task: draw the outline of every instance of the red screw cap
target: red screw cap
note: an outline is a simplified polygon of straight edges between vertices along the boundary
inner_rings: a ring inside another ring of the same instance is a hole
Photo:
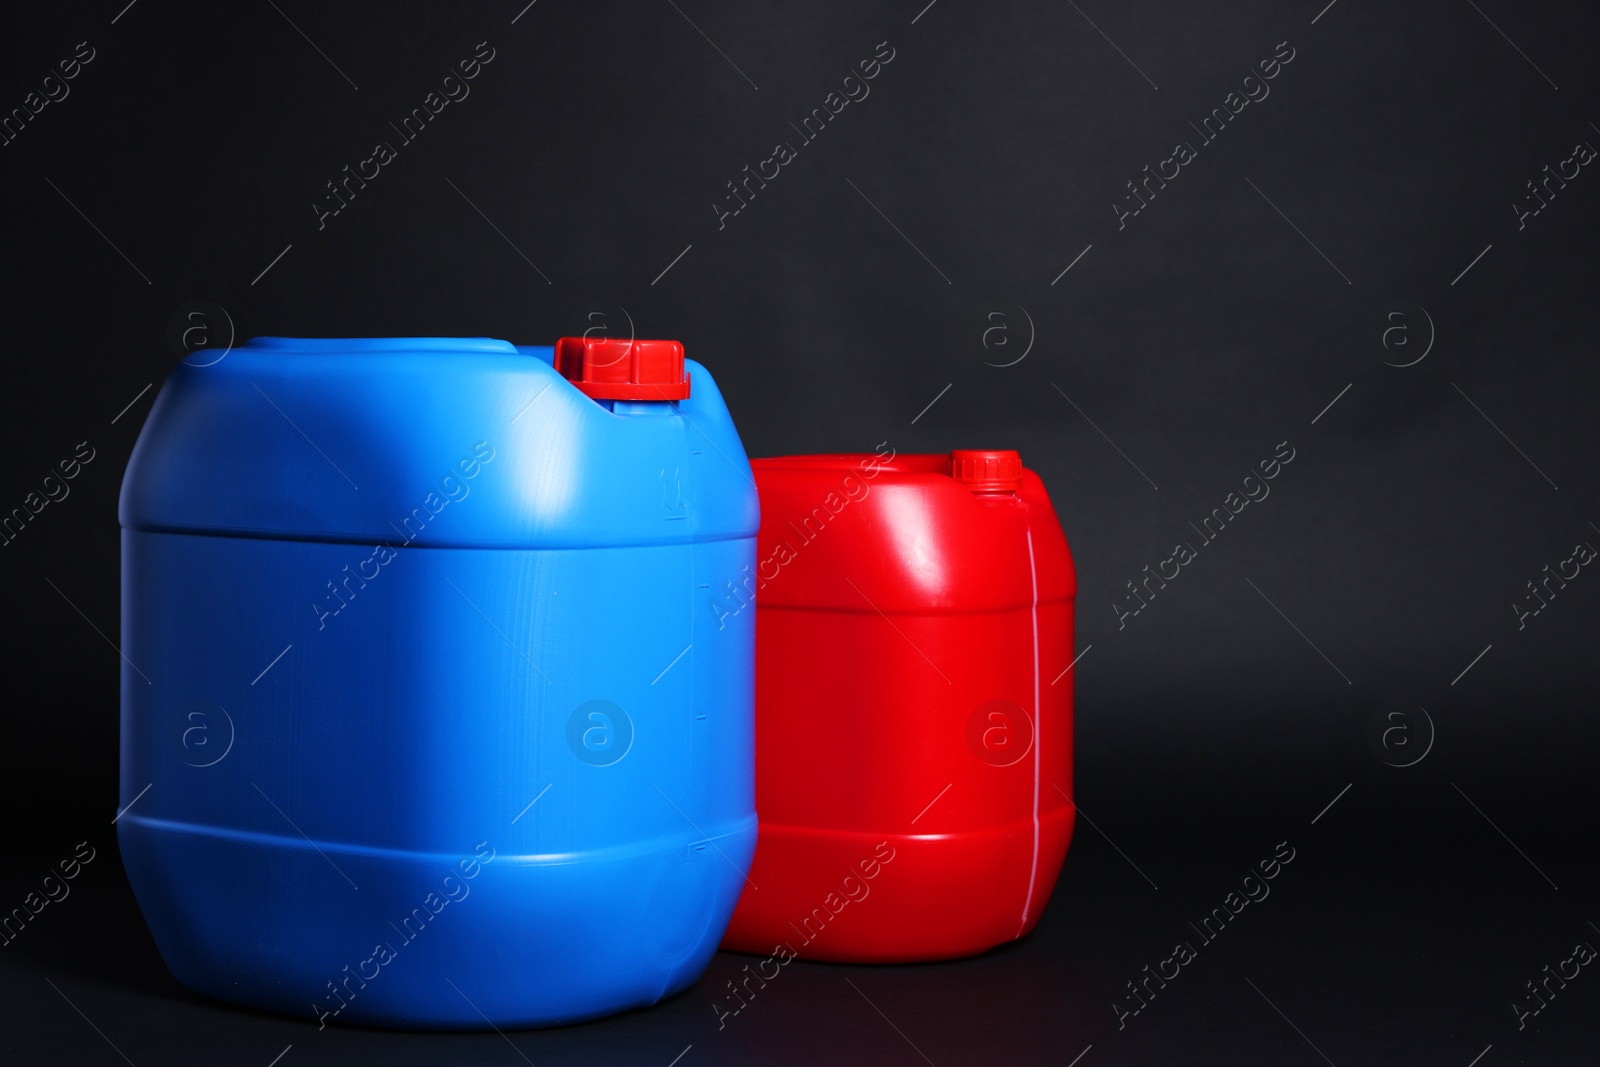
[[[555,369],[587,396],[599,400],[665,401],[687,399],[690,395],[690,379],[684,368],[684,349],[679,342],[667,340],[627,340],[612,338],[563,337],[555,344]]]
[[[1023,469],[1019,453],[1011,450],[955,450],[950,453],[950,476],[973,492],[988,493],[1015,492],[1020,489]]]

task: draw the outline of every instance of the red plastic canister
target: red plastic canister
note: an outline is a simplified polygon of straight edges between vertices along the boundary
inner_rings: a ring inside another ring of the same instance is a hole
[[[884,447],[875,455],[815,455],[753,460],[762,509],[756,571],[726,589],[718,613],[741,611],[752,597],[758,611],[756,673],[757,848],[752,871],[723,944],[733,950],[853,962],[907,962],[973,955],[1031,931],[1054,888],[1074,825],[1071,767],[1074,568],[1065,536],[1041,481],[1011,450],[898,456]]]

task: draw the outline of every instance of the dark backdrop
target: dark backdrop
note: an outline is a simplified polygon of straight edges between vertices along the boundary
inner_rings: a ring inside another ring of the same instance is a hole
[[[198,4],[114,0],[5,14],[0,109],[59,98],[8,128],[1,154],[8,324],[0,505],[9,512],[85,441],[95,458],[0,554],[7,618],[5,909],[84,838],[104,858],[0,956],[10,1009],[0,1048],[80,1062],[284,1061],[660,1062],[835,1061],[1200,1062],[1593,1062],[1599,976],[1574,978],[1518,1029],[1526,982],[1600,937],[1593,868],[1597,579],[1583,566],[1537,613],[1527,585],[1599,539],[1592,317],[1600,180],[1584,162],[1600,142],[1593,55],[1600,14],[1580,3],[1133,3],[615,4]],[[596,324],[679,339],[718,376],[750,453],[1015,446],[1048,485],[1079,563],[1078,794],[1085,815],[1046,920],[1029,941],[962,964],[878,969],[803,965],[721,1032],[709,1005],[744,960],[721,955],[697,988],[647,1013],[506,1041],[334,1032],[209,1004],[177,988],[156,957],[115,859],[119,477],[156,389],[176,360],[175,320],[213,337],[467,333],[541,344]],[[1120,1030],[1113,1002],[1249,869],[1284,839],[1298,854],[1275,893]],[[1195,526],[1285,441],[1295,459],[1211,544]],[[473,53],[493,57],[412,142],[392,128]],[[892,57],[811,142],[795,127],[873,56]],[[1128,586],[1182,541],[1200,552],[1134,616]],[[336,215],[327,186],[381,141],[397,153]],[[796,153],[753,197],[729,190],[783,141]],[[1203,119],[1255,95],[1208,141]]]

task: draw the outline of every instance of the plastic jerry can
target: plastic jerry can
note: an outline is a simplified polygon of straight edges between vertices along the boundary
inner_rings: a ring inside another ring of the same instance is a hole
[[[1060,871],[1072,832],[1072,684],[1074,567],[1064,534],[1040,479],[1011,450],[899,456],[882,449],[879,454],[794,456],[753,461],[762,514],[756,567],[747,580],[758,608],[756,708],[758,843],[751,876],[724,941],[725,949],[851,962],[912,962],[972,955],[1027,934],[1038,921]]]
[[[649,1004],[693,983],[715,950],[745,879],[755,840],[752,724],[754,612],[720,618],[711,607],[717,585],[753,565],[759,506],[742,446],[712,377],[674,342],[565,339],[552,351],[483,338],[257,339],[234,351],[193,353],[167,380],[136,445],[121,488],[123,652],[119,843],[129,879],[164,960],[182,984],[211,997],[328,1022],[449,1030],[560,1024]]]

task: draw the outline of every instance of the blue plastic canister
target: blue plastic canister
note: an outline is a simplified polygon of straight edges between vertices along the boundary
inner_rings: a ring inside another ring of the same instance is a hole
[[[180,982],[211,997],[313,1018],[403,1027],[459,1029],[559,1024],[649,1004],[694,982],[714,951],[741,891],[755,842],[752,735],[754,609],[728,610],[725,590],[753,564],[759,509],[746,457],[714,380],[675,343],[564,339],[558,353],[481,338],[257,339],[235,351],[194,353],[163,385],[122,483],[122,735],[118,838],[129,879],[163,957]]]

